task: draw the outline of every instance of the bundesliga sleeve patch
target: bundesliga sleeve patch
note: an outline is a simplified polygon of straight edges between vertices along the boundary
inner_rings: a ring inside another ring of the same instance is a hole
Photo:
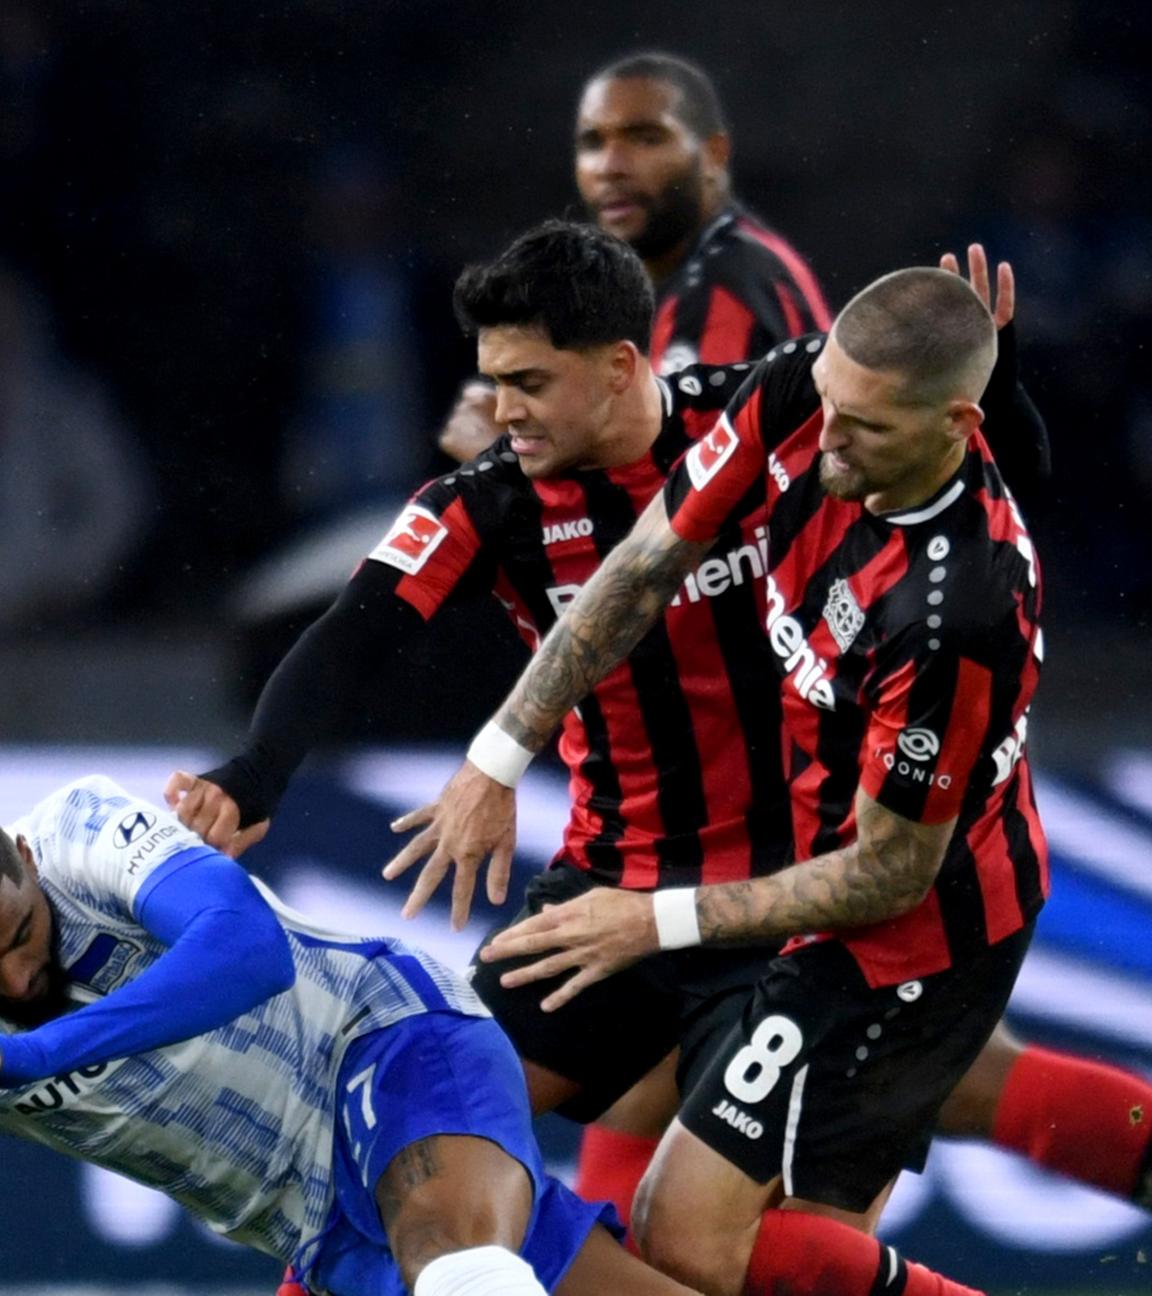
[[[418,505],[408,505],[400,514],[380,543],[369,555],[369,559],[387,564],[409,575],[418,573],[448,534],[448,527],[432,513]]]
[[[715,428],[688,452],[686,463],[690,479],[694,488],[699,491],[715,476],[736,450],[739,443],[738,436],[726,416],[722,416]]]

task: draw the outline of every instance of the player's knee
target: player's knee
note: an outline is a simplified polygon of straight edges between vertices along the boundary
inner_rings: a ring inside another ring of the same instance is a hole
[[[632,1220],[633,1237],[643,1258],[656,1268],[687,1286],[711,1292],[742,1291],[744,1268],[733,1258],[739,1249],[732,1247],[721,1229],[702,1227],[698,1211],[692,1211],[693,1194],[674,1194],[662,1189],[656,1176],[648,1174],[641,1182],[634,1202]]]
[[[431,1256],[492,1245],[516,1252],[522,1245],[531,1215],[533,1196],[532,1180],[523,1166],[500,1148],[484,1139],[445,1136],[417,1142],[397,1155],[377,1185],[376,1200],[392,1250],[409,1285]]]

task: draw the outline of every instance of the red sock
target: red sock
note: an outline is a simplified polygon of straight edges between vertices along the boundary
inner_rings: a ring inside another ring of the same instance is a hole
[[[993,1136],[995,1143],[1021,1153],[1044,1167],[1126,1198],[1136,1194],[1142,1164],[1147,1160],[1152,1129],[1152,1084],[1137,1075],[1076,1057],[1029,1046],[1014,1063],[997,1108]]]
[[[575,1190],[583,1199],[591,1201],[608,1200],[614,1204],[622,1222],[628,1227],[635,1193],[658,1144],[658,1139],[622,1132],[593,1124],[585,1128],[581,1145]]]
[[[308,1290],[296,1278],[293,1270],[290,1265],[285,1271],[281,1284],[278,1288],[276,1296],[309,1296]]]
[[[894,1250],[866,1234],[836,1220],[791,1210],[770,1210],[765,1212],[748,1270],[746,1296],[769,1296],[783,1292],[790,1296],[883,1296],[888,1292],[905,1296],[983,1296],[979,1292],[950,1280],[922,1266],[903,1260]]]

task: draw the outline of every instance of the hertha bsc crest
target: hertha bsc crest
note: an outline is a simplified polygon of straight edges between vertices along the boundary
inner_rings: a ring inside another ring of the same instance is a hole
[[[839,578],[833,582],[823,611],[823,615],[840,650],[847,651],[864,624],[865,616],[846,580]]]

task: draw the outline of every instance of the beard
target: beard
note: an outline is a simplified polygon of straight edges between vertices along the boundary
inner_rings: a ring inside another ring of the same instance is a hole
[[[48,963],[44,970],[47,982],[44,992],[31,1000],[13,1000],[0,997],[0,1018],[22,1030],[32,1030],[64,1015],[76,1006],[68,994],[68,980],[54,943]]]
[[[822,455],[819,468],[819,477],[821,485],[829,495],[846,502],[860,502],[873,490],[860,469],[837,470],[832,464],[827,455]]]
[[[62,969],[53,963],[47,970],[48,986],[44,993],[31,1000],[16,1001],[0,998],[0,1016],[9,1023],[23,1030],[34,1029],[63,1015],[74,1007],[67,993],[67,980]]]
[[[647,212],[647,219],[642,230],[628,242],[642,261],[660,257],[682,244],[695,238],[703,224],[703,199],[702,168],[698,159],[688,171],[668,184],[652,198],[635,197]],[[594,208],[590,213],[595,221],[596,214]]]

